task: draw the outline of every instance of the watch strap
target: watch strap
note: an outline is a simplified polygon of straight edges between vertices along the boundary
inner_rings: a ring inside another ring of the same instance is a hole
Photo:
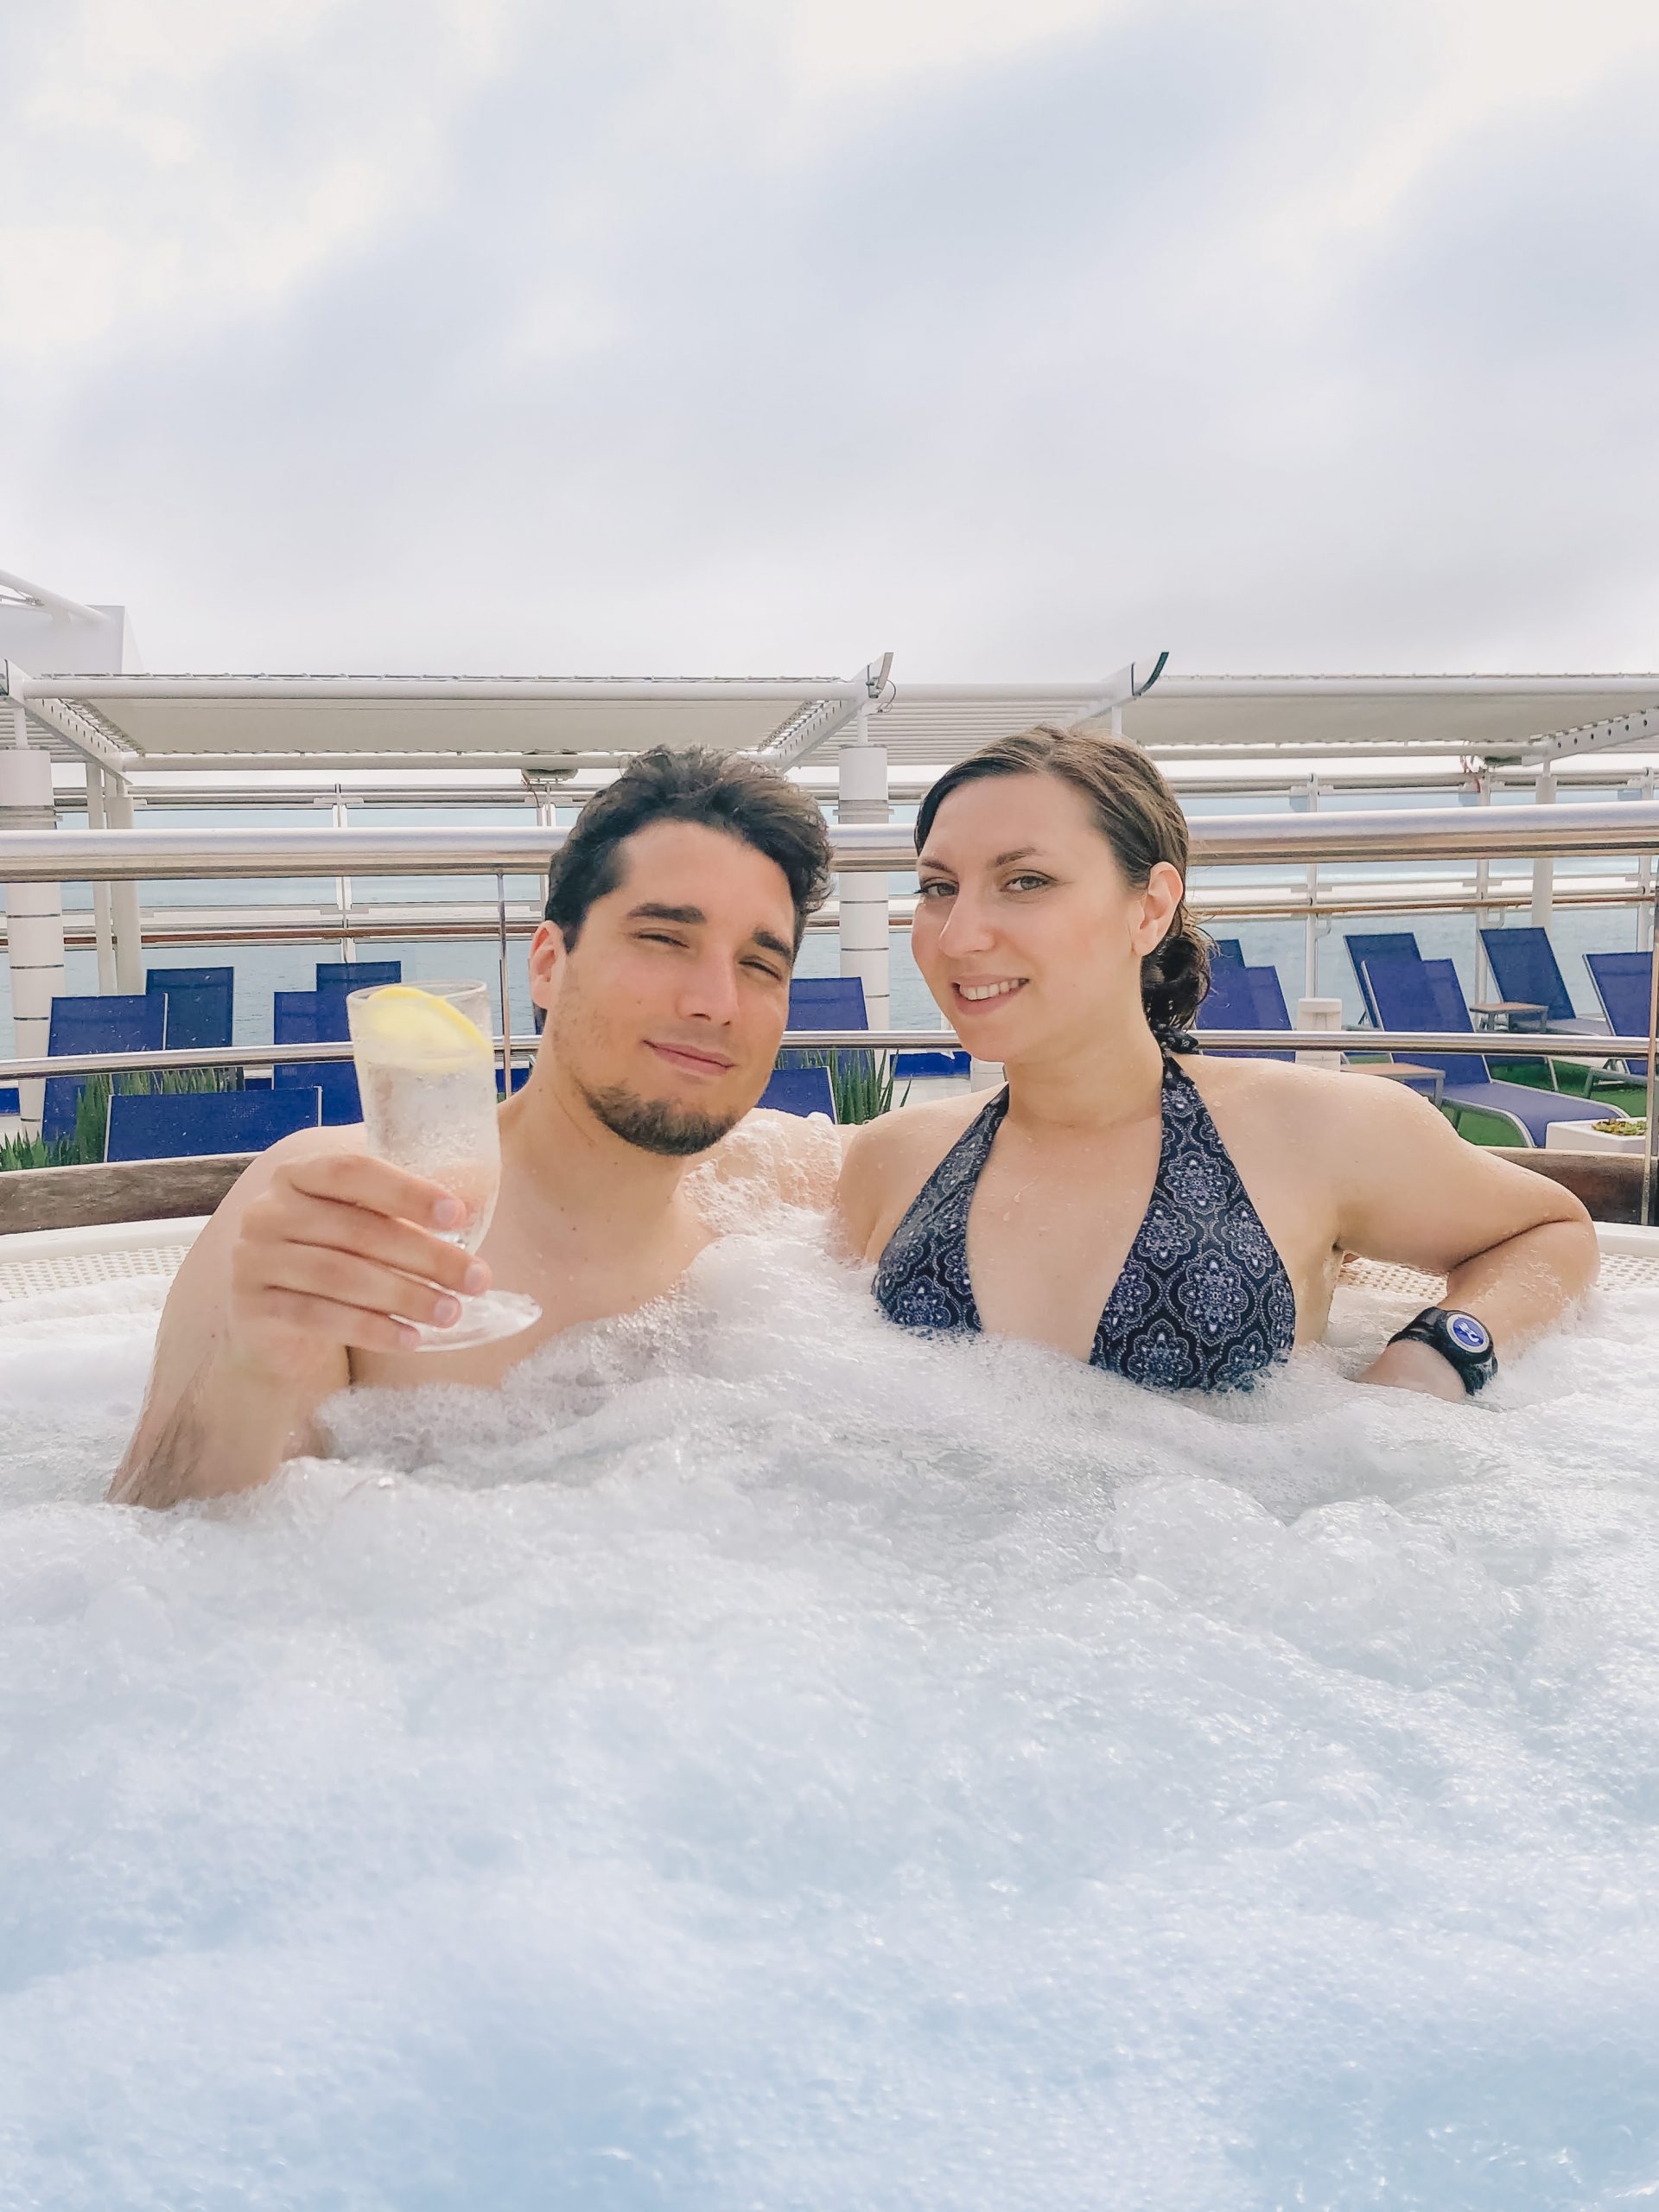
[[[1477,1393],[1497,1372],[1497,1362],[1490,1332],[1476,1317],[1455,1309],[1433,1306],[1425,1309],[1390,1338],[1389,1342],[1420,1341],[1434,1349],[1457,1370],[1469,1395]]]

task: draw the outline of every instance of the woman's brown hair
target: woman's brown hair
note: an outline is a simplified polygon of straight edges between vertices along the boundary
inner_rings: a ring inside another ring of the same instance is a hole
[[[1189,849],[1185,818],[1172,790],[1147,755],[1127,741],[1044,725],[992,742],[949,768],[927,791],[915,824],[915,845],[919,855],[944,799],[967,784],[993,777],[1034,773],[1053,776],[1071,785],[1089,802],[1097,827],[1135,890],[1145,888],[1154,864],[1167,861],[1185,877]],[[1190,918],[1184,896],[1163,938],[1141,961],[1141,995],[1153,1035],[1166,1045],[1184,1040],[1209,984],[1208,946]]]

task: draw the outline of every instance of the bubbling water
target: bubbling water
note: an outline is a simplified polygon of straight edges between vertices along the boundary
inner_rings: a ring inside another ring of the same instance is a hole
[[[1337,1343],[1246,1400],[1168,1402],[1024,1346],[928,1342],[890,1330],[821,1250],[775,1232],[725,1236],[662,1306],[551,1342],[487,1396],[443,1385],[334,1401],[332,1446],[245,1501],[154,1516],[98,1503],[139,1395],[158,1297],[146,1284],[58,1294],[0,1333],[7,1451],[1,1552],[0,2204],[88,2207],[878,2208],[880,2212],[1266,2212],[1275,2206],[1578,2208],[1649,2201],[1659,2169],[1659,1428],[1649,1359],[1659,1299],[1628,1293],[1517,1362],[1475,1408],[1359,1389],[1349,1378],[1385,1330],[1376,1301],[1340,1302]]]

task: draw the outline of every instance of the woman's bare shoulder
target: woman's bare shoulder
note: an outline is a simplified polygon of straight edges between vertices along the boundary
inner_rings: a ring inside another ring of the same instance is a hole
[[[1192,1077],[1206,1103],[1247,1107],[1253,1102],[1278,1115],[1321,1116],[1341,1109],[1355,1096],[1351,1077],[1342,1073],[1333,1055],[1330,1067],[1306,1065],[1261,1057],[1230,1057],[1198,1053],[1179,1055],[1179,1065]]]
[[[985,1093],[969,1093],[891,1111],[861,1127],[850,1135],[842,1170],[838,1204],[847,1240],[853,1251],[868,1255],[884,1239],[941,1160],[988,1103]]]
[[[988,1094],[979,1092],[957,1095],[920,1104],[893,1109],[849,1133],[846,1160],[887,1170],[912,1159],[930,1159],[936,1165],[988,1102]]]
[[[1268,1059],[1197,1055],[1181,1058],[1217,1122],[1224,1142],[1267,1131],[1278,1144],[1294,1146],[1310,1168],[1317,1157],[1334,1165],[1345,1161],[1357,1147],[1439,1135],[1446,1126],[1433,1104],[1396,1079],[1368,1076],[1363,1067],[1344,1066],[1332,1056],[1330,1065],[1316,1067]]]

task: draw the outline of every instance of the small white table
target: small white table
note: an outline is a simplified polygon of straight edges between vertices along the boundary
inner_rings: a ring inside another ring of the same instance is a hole
[[[1470,1011],[1476,1019],[1477,1027],[1489,1029],[1514,1031],[1541,1028],[1549,1010],[1544,1003],[1502,1000],[1471,1003]]]
[[[1443,1070],[1400,1061],[1363,1063],[1344,1059],[1338,1064],[1338,1072],[1376,1077],[1399,1083],[1412,1084],[1427,1078],[1432,1082],[1432,1103],[1441,1105],[1445,1077]]]

